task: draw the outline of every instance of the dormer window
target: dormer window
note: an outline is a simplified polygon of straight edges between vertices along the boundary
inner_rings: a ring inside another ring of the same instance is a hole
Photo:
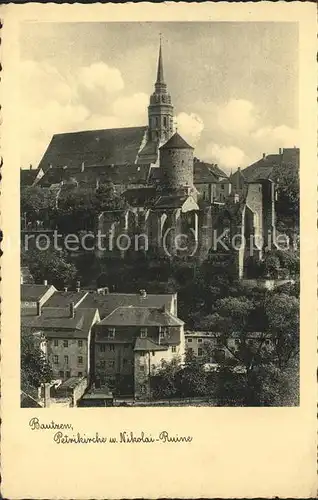
[[[147,337],[147,328],[141,328],[140,331],[140,337],[143,338]]]
[[[115,328],[108,328],[107,335],[108,333],[108,338],[114,338],[115,336]]]

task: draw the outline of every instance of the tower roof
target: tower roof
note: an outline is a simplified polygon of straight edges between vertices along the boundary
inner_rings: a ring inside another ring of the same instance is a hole
[[[177,132],[159,149],[195,149],[191,146],[190,146]]]
[[[158,62],[157,75],[157,79],[156,83],[160,83],[160,84],[164,83],[163,65],[162,52],[161,40],[160,39],[159,55]]]

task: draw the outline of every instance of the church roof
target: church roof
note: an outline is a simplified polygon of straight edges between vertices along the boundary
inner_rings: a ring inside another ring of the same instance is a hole
[[[35,184],[38,174],[40,173],[40,169],[23,169],[21,170],[20,171],[20,185],[23,186],[32,186]]]
[[[159,149],[195,149],[191,146],[190,146],[177,132]]]
[[[49,169],[42,178],[39,183],[42,186],[50,186],[57,183],[70,181],[72,179],[78,182],[81,186],[96,187],[97,180],[101,183],[111,182],[114,184],[128,185],[135,184],[146,184],[149,176],[150,168],[150,164],[144,164],[140,165],[134,164],[128,164],[124,165],[96,165],[87,167],[82,171],[80,167],[74,167],[62,168],[58,167]]]
[[[157,77],[157,82],[155,83],[164,83],[163,65],[162,54],[162,50],[161,43],[160,41],[159,56],[158,60]]]
[[[84,162],[85,166],[102,164],[107,165],[122,165],[126,163],[134,164],[135,162],[147,128],[146,126],[143,127],[137,127],[83,131],[67,133],[55,134],[52,139],[38,167],[46,171],[51,164],[53,167],[62,166],[66,166],[70,167],[79,166]]]

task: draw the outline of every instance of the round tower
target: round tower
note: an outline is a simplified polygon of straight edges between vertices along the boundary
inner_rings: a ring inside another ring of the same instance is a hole
[[[194,160],[193,154],[194,150],[177,132],[160,148],[160,166],[162,174],[162,182],[164,187],[173,190],[180,190],[189,189],[189,193],[194,190],[193,178]]]

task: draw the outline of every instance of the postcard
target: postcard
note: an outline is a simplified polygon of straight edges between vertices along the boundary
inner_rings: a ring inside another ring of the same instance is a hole
[[[228,498],[315,497],[317,492],[316,385],[316,218],[317,140],[315,44],[318,21],[313,3],[217,3],[189,4],[168,2],[163,4],[39,4],[9,5],[2,8],[1,53],[2,150],[1,225],[3,232],[1,266],[1,446],[2,497],[12,499]]]

